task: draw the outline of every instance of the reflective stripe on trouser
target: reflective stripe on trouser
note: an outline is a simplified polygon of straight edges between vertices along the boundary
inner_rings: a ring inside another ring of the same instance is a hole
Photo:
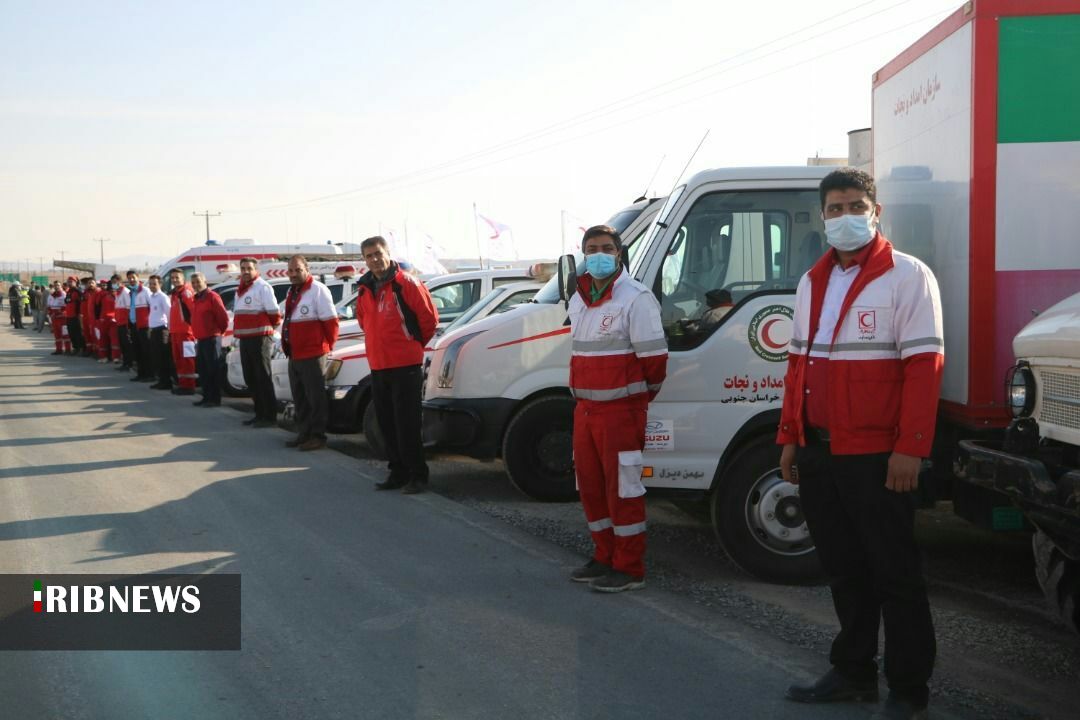
[[[180,388],[194,389],[196,384],[196,365],[194,357],[184,358],[183,353],[183,344],[186,340],[194,343],[194,340],[180,336],[170,336],[169,342],[171,349],[173,362]]]
[[[55,349],[61,352],[70,351],[72,348],[70,340],[66,332],[67,328],[64,317],[55,314],[52,318],[52,328],[55,344]]]
[[[97,357],[100,359],[109,359],[118,360],[121,356],[118,326],[116,322],[112,320],[98,320],[99,340],[97,347]]]
[[[638,577],[645,576],[644,556],[646,547],[644,489],[640,483],[641,461],[640,452],[644,445],[646,411],[642,409],[625,409],[598,413],[595,409],[585,410],[579,404],[574,413],[573,447],[575,468],[580,496],[595,547],[594,559],[624,573]],[[620,473],[622,490],[620,495]]]

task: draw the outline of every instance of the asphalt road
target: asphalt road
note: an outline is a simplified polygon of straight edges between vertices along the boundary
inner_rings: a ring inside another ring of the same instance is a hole
[[[284,448],[285,430],[248,430],[234,408],[201,409],[86,359],[48,356],[51,344],[47,336],[1,328],[0,350],[0,572],[12,573],[240,572],[243,579],[242,652],[6,652],[0,655],[0,689],[6,716],[54,718],[571,718],[868,717],[870,707],[806,708],[780,699],[787,682],[812,678],[822,659],[659,588],[615,596],[598,595],[566,580],[580,556],[435,493],[413,497],[371,491],[378,467],[330,450],[306,454]]]
[[[46,338],[3,328],[0,332],[0,572],[241,572],[243,577],[243,651],[229,653],[0,653],[0,689],[8,706],[43,717],[286,717],[815,718],[866,718],[872,706],[805,707],[781,700],[786,685],[821,673],[835,624],[826,588],[771,586],[747,576],[727,562],[705,523],[662,500],[650,499],[650,588],[640,592],[604,597],[565,580],[589,545],[577,505],[532,503],[509,487],[500,465],[442,457],[433,463],[432,493],[411,497],[371,491],[384,472],[368,453],[362,436],[332,436],[330,450],[306,454],[284,448],[285,430],[251,430],[240,425],[251,402],[234,400],[205,411],[86,359],[50,357]],[[944,511],[919,515],[940,646],[933,691],[933,717],[1000,718],[1074,717],[1080,698],[1080,642],[1061,631],[1043,605],[1033,582],[1026,536],[982,534]]]

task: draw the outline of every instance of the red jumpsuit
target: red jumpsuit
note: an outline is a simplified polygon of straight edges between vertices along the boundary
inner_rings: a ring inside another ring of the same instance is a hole
[[[72,348],[67,326],[65,320],[66,294],[61,291],[54,291],[48,295],[47,306],[51,326],[54,337],[56,354],[70,352]]]
[[[190,325],[194,300],[194,294],[190,285],[184,284],[171,292],[171,303],[168,330],[172,357],[180,388],[194,390],[197,378],[196,367],[196,360],[193,350],[195,338]],[[192,343],[191,357],[184,356],[184,342]]]
[[[592,279],[587,273],[579,279],[579,287],[569,306],[572,334],[570,388],[577,402],[574,415],[573,452],[579,492],[594,545],[594,560],[637,579],[645,576],[645,490],[641,478],[648,404],[657,394],[666,375],[667,346],[661,322],[660,307],[650,290],[621,272],[595,300],[592,296]]]
[[[83,301],[80,309],[83,333],[87,351],[96,357],[99,331],[95,311],[100,291],[89,289],[83,290]]]
[[[99,291],[96,297],[99,309],[97,322],[99,343],[97,353],[99,359],[118,361],[121,359],[121,350],[119,342],[118,325],[115,318],[115,312],[116,298],[119,292],[109,289]]]

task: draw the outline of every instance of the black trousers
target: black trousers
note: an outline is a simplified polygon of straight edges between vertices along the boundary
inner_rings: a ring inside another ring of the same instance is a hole
[[[132,335],[132,326],[124,322],[118,322],[118,336],[121,348],[123,367],[128,368],[133,366],[136,357],[134,341]]]
[[[271,356],[273,349],[273,341],[271,335],[239,338],[239,349],[242,369],[245,382],[252,394],[256,418],[275,421],[277,414],[277,403],[271,373]]]
[[[152,378],[154,374],[153,361],[151,349],[150,334],[149,328],[138,328],[137,326],[129,325],[129,331],[133,341],[133,347],[137,364],[137,377],[142,378]]]
[[[22,316],[19,311],[19,305],[16,301],[11,303],[10,312],[11,324],[18,329],[23,328]]]
[[[202,392],[203,400],[212,403],[220,403],[221,399],[220,365],[221,339],[219,335],[214,337],[197,340],[196,357],[196,364]]]
[[[328,420],[329,405],[325,387],[324,372],[326,355],[302,360],[289,359],[288,374],[295,410],[298,439],[302,440],[315,439],[325,439]]]
[[[80,317],[66,318],[66,323],[68,330],[69,338],[71,342],[73,350],[77,351],[85,349],[85,340],[83,336]]]
[[[396,482],[416,481],[424,483],[428,482],[429,470],[425,459],[422,436],[422,415],[421,396],[423,376],[421,365],[372,371],[372,400],[375,404],[375,412],[384,440],[390,473],[390,480]]]
[[[915,493],[897,493],[885,488],[889,453],[858,455],[832,455],[828,444],[819,442],[800,449],[796,458],[802,507],[831,587],[834,604],[841,628],[832,645],[829,662],[844,676],[855,681],[869,681],[877,677],[878,634],[880,621],[884,618],[885,640],[885,673],[891,692],[917,705],[925,705],[936,654],[936,643],[919,550],[914,540]]]
[[[175,381],[175,372],[172,361],[171,350],[167,335],[167,327],[150,328],[150,348],[153,366],[158,378],[158,384],[172,386]]]

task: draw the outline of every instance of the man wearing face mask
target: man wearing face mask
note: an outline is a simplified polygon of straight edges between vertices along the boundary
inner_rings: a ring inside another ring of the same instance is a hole
[[[576,400],[573,431],[573,455],[580,496],[594,545],[593,559],[570,575],[573,581],[587,583],[595,591],[612,593],[644,587],[646,534],[644,488],[641,479],[648,404],[659,392],[666,375],[667,349],[659,303],[649,290],[622,270],[622,240],[614,228],[602,225],[589,228],[582,237],[586,271],[578,278],[578,287],[569,304],[572,340],[570,388]]]
[[[841,629],[829,653],[832,669],[812,685],[789,687],[787,698],[800,702],[877,701],[878,628],[883,617],[885,628],[885,672],[891,692],[875,718],[925,718],[936,647],[920,553],[915,543],[913,524],[921,459],[930,455],[944,361],[942,313],[936,278],[920,260],[895,250],[877,227],[882,211],[871,176],[846,167],[826,175],[819,187],[827,239],[832,248],[801,279],[797,292],[778,443],[783,446],[780,462],[784,479],[799,485],[802,508],[830,585]]]

